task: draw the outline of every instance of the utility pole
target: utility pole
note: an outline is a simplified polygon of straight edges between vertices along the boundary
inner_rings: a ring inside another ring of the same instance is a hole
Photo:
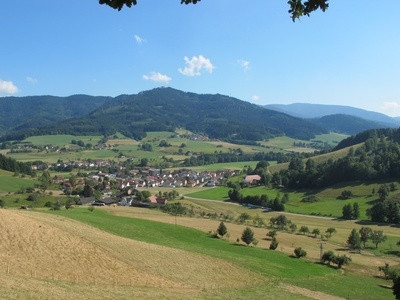
[[[323,251],[323,244],[327,244],[325,242],[321,242],[319,243],[320,247],[320,259],[322,259]]]

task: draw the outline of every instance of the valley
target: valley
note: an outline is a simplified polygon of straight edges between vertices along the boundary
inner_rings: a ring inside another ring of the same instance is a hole
[[[396,159],[398,134],[396,129],[375,129],[354,135],[347,133],[321,132],[307,139],[294,135],[275,132],[259,140],[250,140],[257,136],[227,132],[224,138],[217,138],[223,131],[211,134],[197,133],[181,127],[166,131],[147,131],[134,138],[125,129],[107,134],[76,134],[75,128],[67,134],[33,134],[37,128],[17,139],[7,139],[19,136],[18,130],[2,136],[0,183],[1,226],[4,230],[1,253],[4,264],[0,292],[10,298],[51,299],[55,295],[68,299],[85,299],[90,295],[102,300],[112,296],[125,300],[133,295],[142,299],[222,299],[255,297],[268,299],[391,299],[393,281],[384,279],[383,267],[398,268],[400,264],[399,199]],[[106,104],[96,112],[98,121],[109,118],[102,115],[104,111],[114,112],[113,106],[115,102],[122,106],[133,99],[124,97]],[[370,232],[363,242],[353,246],[350,237],[353,232],[360,234],[366,227]],[[157,89],[151,93],[165,93],[181,97],[181,92],[170,89]],[[331,251],[334,256],[329,263],[321,263],[321,256]],[[76,121],[82,128],[92,128],[93,122]],[[221,237],[217,230],[223,222],[228,232]],[[247,242],[243,235],[245,230],[250,230],[254,236]],[[345,257],[349,264],[337,265],[337,259]],[[67,119],[63,125],[45,125],[53,129],[69,125]],[[303,249],[305,257],[297,258],[295,252]],[[197,99],[197,95],[183,94],[187,98]],[[26,288],[15,289],[24,280]],[[373,235],[381,235],[381,240],[374,240]],[[276,224],[276,220],[285,220],[283,225]],[[45,133],[48,129],[42,127],[38,132]]]

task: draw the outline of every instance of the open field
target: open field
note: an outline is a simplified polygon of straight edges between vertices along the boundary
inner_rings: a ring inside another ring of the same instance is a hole
[[[314,237],[278,232],[279,251],[267,251],[270,241],[266,238],[267,229],[252,227],[259,242],[256,247],[237,246],[236,241],[246,225],[226,223],[230,237],[223,240],[211,238],[207,233],[216,230],[220,221],[211,219],[169,216],[157,210],[121,207],[96,208],[91,214],[85,207],[49,214],[31,211],[0,210],[2,234],[0,246],[0,254],[4,268],[0,271],[1,293],[12,298],[51,299],[54,295],[66,299],[84,299],[89,296],[98,299],[122,299],[127,299],[133,296],[146,299],[231,299],[246,299],[256,297],[266,299],[391,299],[391,291],[378,286],[387,282],[370,276],[379,274],[376,267],[388,262],[392,265],[399,265],[399,258],[394,256],[388,257],[351,253],[353,263],[342,273],[332,268],[313,263],[319,258],[320,240]],[[338,230],[324,245],[324,250],[341,251],[350,230],[362,226],[349,221],[341,222],[332,219],[292,215],[286,216],[299,226],[306,224],[310,229],[318,227],[322,232],[329,227],[334,227]],[[236,216],[245,211],[252,216],[259,215],[268,223],[269,218],[277,214],[251,210],[229,203],[198,200],[183,200],[184,203],[209,211],[229,213]],[[306,249],[308,259],[296,259],[289,257],[298,245]],[[395,228],[385,226],[383,230],[395,240],[400,239],[400,232]],[[15,289],[20,282],[24,282],[22,289]],[[337,289],[338,284],[343,288]]]
[[[21,146],[31,145],[40,147],[47,146],[65,147],[66,151],[52,150],[51,147],[41,151],[31,148],[21,153],[15,153],[7,152],[7,155],[19,161],[32,161],[39,160],[50,163],[53,163],[59,160],[67,161],[72,160],[93,159],[116,160],[121,156],[132,157],[137,160],[144,158],[149,159],[150,164],[163,161],[163,157],[172,158],[176,161],[181,161],[186,158],[185,153],[189,152],[204,153],[228,153],[240,149],[245,153],[251,153],[275,151],[284,151],[311,152],[315,150],[308,147],[294,147],[293,142],[302,142],[286,137],[280,137],[272,139],[266,142],[260,141],[261,146],[249,145],[239,145],[220,141],[196,140],[180,137],[176,137],[174,133],[170,132],[148,132],[146,137],[140,141],[136,141],[117,134],[115,138],[108,140],[107,143],[113,149],[94,150],[80,149],[77,145],[71,144],[72,140],[81,141],[85,144],[91,144],[94,146],[101,140],[102,136],[83,136],[61,135],[52,135],[29,137],[20,143]],[[340,138],[335,135],[326,135],[318,136],[317,139],[323,142],[327,142],[336,139]],[[152,151],[143,151],[138,146],[146,142],[152,146]],[[171,146],[165,147],[158,146],[163,139]],[[305,143],[311,143],[308,141],[301,141]],[[8,150],[2,150],[4,154]]]
[[[0,194],[5,193],[9,193],[14,192],[21,188],[22,187],[26,188],[27,187],[32,187],[37,181],[32,180],[28,177],[24,178],[19,177],[15,177],[14,178],[13,173],[7,171],[1,170],[0,171]]]
[[[102,136],[84,136],[62,135],[46,135],[44,136],[34,136],[26,138],[23,142],[26,143],[30,143],[34,145],[41,146],[49,145],[60,146],[60,147],[71,144],[72,139],[77,141],[82,140],[85,144],[90,143],[94,145],[98,143],[102,138]]]

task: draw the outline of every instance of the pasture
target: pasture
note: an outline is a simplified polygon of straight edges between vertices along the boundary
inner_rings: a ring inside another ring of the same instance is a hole
[[[31,187],[38,182],[33,180],[28,177],[17,177],[13,176],[13,173],[7,171],[1,170],[0,171],[0,194],[5,193],[9,193],[14,192],[21,188],[22,187],[24,188]]]

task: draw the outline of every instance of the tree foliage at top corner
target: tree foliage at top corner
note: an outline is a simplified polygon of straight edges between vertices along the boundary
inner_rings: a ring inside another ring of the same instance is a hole
[[[324,13],[329,6],[328,1],[330,0],[306,0],[308,1],[300,0],[289,0],[288,3],[290,8],[288,12],[291,16],[292,20],[294,21],[305,15],[309,16],[311,12],[321,9]],[[121,10],[125,4],[128,7],[130,7],[137,4],[137,0],[99,0],[99,4],[105,4],[115,9]],[[196,4],[202,0],[181,0],[181,4]]]

